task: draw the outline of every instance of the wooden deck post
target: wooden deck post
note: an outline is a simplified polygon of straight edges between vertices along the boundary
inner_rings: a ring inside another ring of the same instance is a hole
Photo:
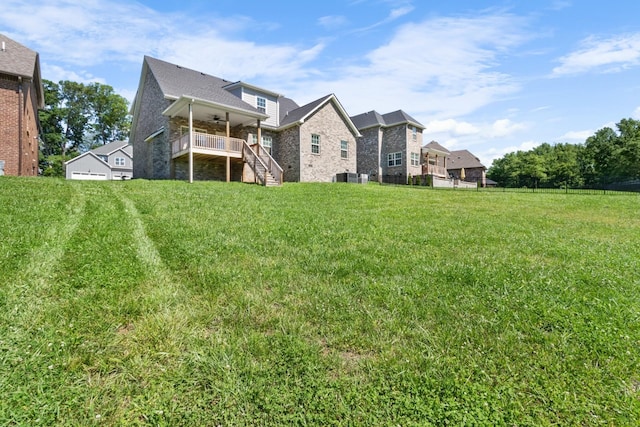
[[[193,184],[193,114],[192,103],[189,103],[189,148],[188,152],[189,156],[189,182]]]
[[[230,147],[230,117],[229,112],[226,112],[225,120],[226,122],[226,144],[225,144],[227,151],[228,152]],[[226,163],[226,182],[230,182],[231,175],[230,168],[230,158],[229,154],[227,152]]]

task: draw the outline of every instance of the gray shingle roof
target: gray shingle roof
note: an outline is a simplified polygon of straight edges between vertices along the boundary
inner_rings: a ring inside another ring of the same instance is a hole
[[[372,110],[372,111],[367,112],[351,117],[351,119],[355,126],[360,130],[375,126],[384,126],[385,122],[382,116],[377,111]]]
[[[477,168],[486,168],[480,161],[481,160],[467,150],[457,150],[455,151],[451,151],[451,153],[447,158],[447,169],[452,170],[466,168],[464,169]]]
[[[282,126],[286,126],[290,124],[298,121],[304,118],[308,114],[328,99],[331,95],[327,95],[300,107],[294,110],[289,112],[283,119],[280,124]]]
[[[405,112],[401,110],[399,110],[381,115],[374,110],[351,117],[351,119],[355,125],[360,130],[375,126],[392,126],[405,123],[412,124],[422,129],[426,128],[422,124]]]
[[[427,144],[423,146],[423,147],[427,149],[431,149],[437,151],[450,154],[449,150],[442,146],[442,145],[435,141],[432,141]]]
[[[279,123],[283,123],[287,115],[291,112],[301,107],[295,102],[291,99],[286,97],[280,97],[279,100],[280,107],[279,110],[280,115],[279,119]]]
[[[423,129],[426,128],[422,124],[408,114],[402,110],[398,110],[393,112],[387,113],[382,116],[387,126],[398,125],[396,124],[407,123],[413,124]]]
[[[125,141],[114,141],[109,143],[108,143],[91,150],[94,153],[100,155],[108,155],[113,152],[121,148],[126,148],[129,142]]]
[[[145,60],[156,79],[165,97],[178,99],[182,96],[188,96],[252,112],[259,112],[256,108],[247,103],[223,88],[232,82],[223,79],[147,56],[145,56]]]
[[[5,46],[5,51],[0,50],[0,72],[11,75],[19,76],[23,77],[34,78],[37,63],[38,53],[18,43],[2,34],[0,34],[0,48],[3,42]]]

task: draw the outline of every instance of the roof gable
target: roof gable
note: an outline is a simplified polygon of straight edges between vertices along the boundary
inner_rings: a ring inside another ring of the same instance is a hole
[[[281,123],[281,128],[285,128],[296,125],[302,124],[309,117],[329,102],[333,102],[340,114],[347,124],[347,125],[356,136],[360,136],[360,133],[334,94],[330,94],[309,103],[290,112],[286,115]]]
[[[108,143],[91,150],[94,154],[101,155],[109,155],[114,152],[128,145],[128,141],[114,141],[109,143]]]
[[[382,116],[387,127],[400,124],[410,124],[422,129],[426,128],[422,124],[408,114],[402,110],[398,110],[393,112],[387,113]]]
[[[432,141],[422,147],[427,151],[432,151],[441,153],[446,155],[450,155],[451,153],[450,151],[435,141]]]

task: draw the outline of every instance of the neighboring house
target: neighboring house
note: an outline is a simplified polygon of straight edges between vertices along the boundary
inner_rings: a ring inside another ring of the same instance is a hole
[[[66,179],[89,180],[118,180],[131,179],[133,175],[133,151],[132,146],[125,141],[115,141],[96,148],[70,160],[65,163],[66,173]]]
[[[133,118],[130,139],[135,159],[133,174],[134,178],[162,179],[215,180],[257,182],[266,185],[277,185],[285,181],[335,181],[337,173],[356,171],[356,138],[359,134],[335,95],[331,94],[303,106],[280,94],[242,82],[232,82],[150,57],[145,55],[137,93],[131,108]]]
[[[455,179],[470,182],[480,183],[482,187],[486,187],[486,167],[481,163],[480,159],[467,150],[458,150],[456,151],[451,151],[449,157],[448,155],[446,165],[449,175]]]
[[[408,175],[414,176],[422,174],[421,157],[422,133],[425,127],[402,110],[399,110],[382,115],[375,111],[371,111],[350,117],[362,136],[358,138],[357,143],[358,166],[357,172],[361,174],[368,174],[371,180],[382,182],[406,181]]]
[[[426,175],[431,175],[440,178],[449,178],[449,174],[447,170],[447,158],[451,153],[444,147],[435,141],[432,141],[422,147],[422,159],[423,157],[422,173]]]
[[[38,174],[39,130],[38,109],[44,108],[44,92],[41,77],[39,57],[38,53],[0,34],[0,175],[27,176],[34,176]]]

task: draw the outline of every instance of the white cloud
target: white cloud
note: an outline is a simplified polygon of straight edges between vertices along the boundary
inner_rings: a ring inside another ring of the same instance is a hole
[[[640,120],[640,106],[634,110],[632,114],[632,118],[637,119],[635,120]]]
[[[463,121],[458,121],[454,119],[447,119],[445,120],[435,120],[426,124],[426,128],[429,133],[441,133],[445,132],[450,134],[459,136],[462,135],[470,135],[479,133],[480,129],[471,123]]]
[[[578,142],[584,142],[586,139],[594,134],[594,130],[582,130],[580,131],[571,131],[567,132],[563,135],[558,138],[559,141]]]
[[[595,37],[590,37],[582,41],[581,46],[578,50],[560,58],[559,61],[561,65],[553,69],[553,76],[559,76],[583,73],[591,71],[606,72],[617,72],[640,64],[640,33],[635,33],[604,39],[599,39]]]
[[[44,65],[42,68],[42,73],[45,78],[56,83],[63,80],[67,80],[85,84],[90,83],[96,83],[107,84],[105,79],[94,76],[90,73],[86,72],[81,72],[79,73],[74,71],[68,70],[56,65]]]
[[[348,24],[348,20],[345,16],[337,15],[331,15],[329,16],[324,16],[318,19],[318,24],[324,28],[331,30],[344,27]]]
[[[526,129],[527,125],[523,123],[515,123],[508,119],[499,119],[492,123],[489,135],[494,138],[507,136],[519,131]]]

